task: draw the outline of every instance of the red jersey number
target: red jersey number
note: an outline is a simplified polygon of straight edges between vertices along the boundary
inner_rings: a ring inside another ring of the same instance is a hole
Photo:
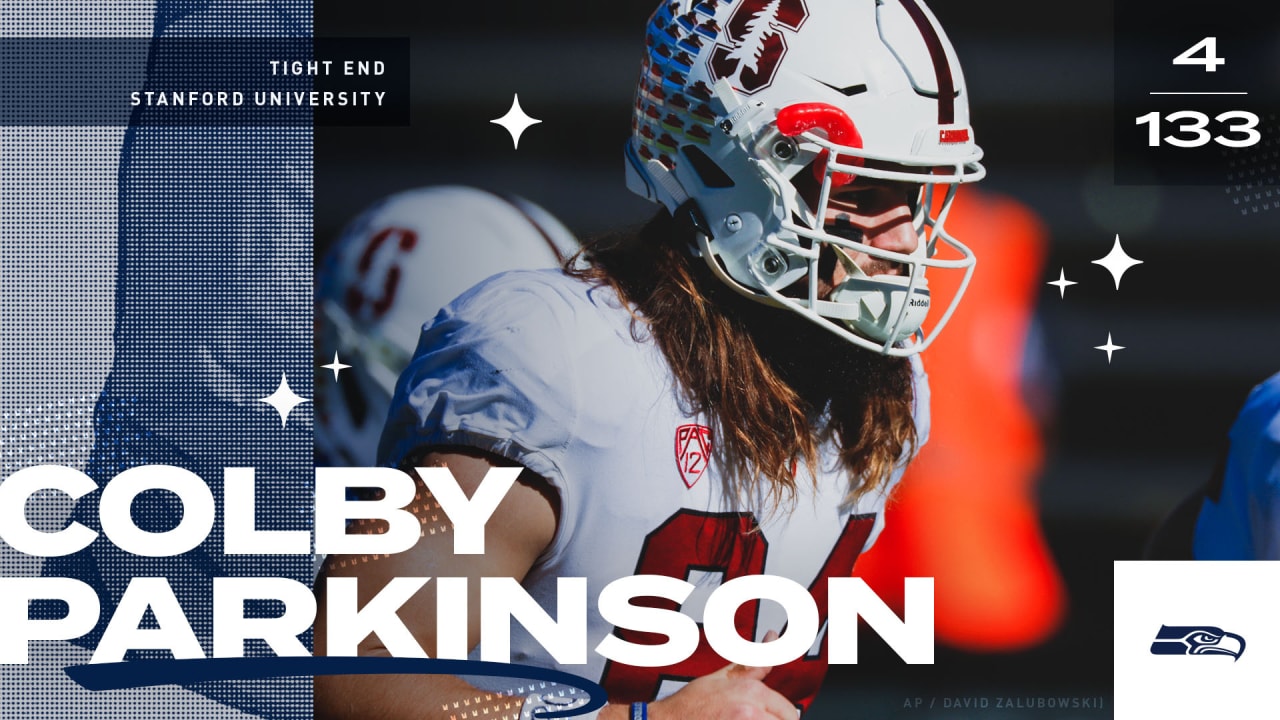
[[[680,510],[647,536],[634,574],[658,574],[687,580],[692,571],[720,574],[722,582],[746,575],[764,573],[768,542],[760,532],[753,532],[756,521],[751,513],[714,513]],[[696,651],[681,663],[661,668],[636,667],[608,661],[601,682],[612,702],[653,701],[664,680],[686,682],[719,669],[728,663],[712,649],[703,634]],[[817,605],[824,633],[828,606],[827,577],[848,577],[874,525],[874,515],[851,516],[809,591]],[[819,689],[827,667],[826,642],[820,642],[820,652],[773,669],[765,683],[793,701],[801,710],[807,709]],[[744,603],[735,614],[735,625],[742,638],[755,638],[759,602]],[[614,633],[623,640],[638,644],[655,644],[667,641],[662,635],[619,628]],[[678,611],[676,602],[655,598],[635,598],[633,604]]]

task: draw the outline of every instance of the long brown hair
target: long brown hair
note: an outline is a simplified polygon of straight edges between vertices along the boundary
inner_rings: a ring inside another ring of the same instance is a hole
[[[633,313],[632,335],[638,342],[652,338],[667,359],[690,411],[710,417],[714,449],[730,488],[741,498],[763,488],[774,506],[794,498],[797,462],[817,470],[820,444],[832,434],[838,442],[840,461],[850,476],[849,500],[883,485],[916,444],[912,372],[908,361],[862,350],[789,311],[768,307],[741,296],[714,277],[704,262],[690,253],[693,231],[676,222],[664,210],[642,228],[606,235],[591,241],[567,267],[571,275],[612,288]]]

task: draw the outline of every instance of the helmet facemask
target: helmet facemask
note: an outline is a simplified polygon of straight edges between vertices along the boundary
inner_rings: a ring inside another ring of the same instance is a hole
[[[787,179],[787,169],[766,162],[757,165],[769,183],[788,190],[779,194],[778,228],[763,235],[764,247],[797,256],[805,264],[806,285],[799,296],[772,283],[762,263],[751,263],[753,286],[774,304],[789,308],[863,348],[890,355],[909,355],[924,351],[951,316],[970,279],[975,261],[973,252],[945,231],[945,220],[960,183],[966,178],[963,164],[944,165],[946,158],[886,158],[853,145],[836,143],[819,128],[794,133],[800,162],[812,156],[813,160]],[[827,218],[837,192],[865,179],[907,184],[916,189],[906,203],[916,243],[911,253],[880,248],[860,238],[862,231],[843,232]],[[921,330],[932,305],[926,270],[930,268],[961,271],[960,285],[928,332]],[[834,254],[845,275],[824,298],[819,294],[823,248]],[[896,264],[900,273],[867,273],[853,259],[858,253],[869,257],[872,264]],[[817,177],[816,200],[795,186],[810,170]],[[791,105],[779,112],[779,120],[785,120]]]
[[[877,40],[867,43],[878,59],[855,97],[815,78],[806,60],[780,60],[771,84],[744,93],[727,79],[715,80],[712,64],[693,59],[683,88],[671,88],[670,76],[653,71],[664,61],[653,49],[645,63],[637,106],[637,130],[628,148],[629,186],[674,211],[697,212],[698,250],[717,277],[747,297],[797,313],[858,346],[887,355],[908,356],[924,350],[950,318],[969,281],[976,258],[944,228],[959,183],[977,181],[985,175],[964,107],[945,123],[938,96],[916,86],[921,72],[889,72],[883,68],[908,67],[913,47],[890,46],[885,33],[885,10],[877,4],[868,17],[882,26]],[[873,184],[883,181],[919,187],[908,203],[916,247],[910,252],[896,252],[862,241],[860,234],[833,227],[828,217],[834,195],[853,182]],[[926,327],[932,301],[925,270],[932,268],[960,273],[957,291]],[[645,120],[672,109],[670,100],[682,89],[701,113],[666,112],[660,129]],[[651,24],[679,37],[687,16],[668,22],[659,10]],[[891,263],[901,274],[866,272],[854,258],[865,257],[864,265]],[[830,266],[839,264],[844,276],[833,287]],[[809,16],[805,31],[812,37],[819,28]],[[721,25],[729,25],[728,9],[715,16]],[[826,10],[817,2],[810,2],[810,14]],[[706,15],[700,3],[689,16]],[[702,122],[709,108],[715,122]],[[654,78],[664,78],[659,92]]]

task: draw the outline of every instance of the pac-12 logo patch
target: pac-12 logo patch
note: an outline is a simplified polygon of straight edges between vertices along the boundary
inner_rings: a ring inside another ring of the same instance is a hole
[[[1242,636],[1211,626],[1172,626],[1162,625],[1150,649],[1152,654],[1161,655],[1226,655],[1238,660],[1245,650],[1245,641]]]
[[[718,44],[713,50],[707,64],[713,80],[728,79],[731,85],[749,95],[769,86],[773,81],[778,67],[787,50],[787,43],[782,30],[797,32],[809,15],[804,0],[745,0],[736,8],[726,24],[725,34],[731,45]]]
[[[702,476],[710,462],[711,450],[711,432],[709,427],[698,424],[684,424],[677,428],[675,436],[675,452],[677,464],[681,477],[687,488],[692,488]]]

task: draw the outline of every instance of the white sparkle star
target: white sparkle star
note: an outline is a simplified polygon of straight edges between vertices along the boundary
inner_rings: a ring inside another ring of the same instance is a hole
[[[286,376],[282,372],[282,376],[279,386],[273,394],[263,398],[259,398],[258,401],[271,405],[280,415],[282,422],[282,427],[286,425],[288,416],[293,408],[300,404],[311,401],[310,399],[301,397],[295,394],[288,385]]]
[[[542,121],[528,116],[519,105],[518,94],[514,94],[512,105],[508,112],[500,118],[489,121],[504,127],[510,134],[513,140],[513,148],[518,148],[518,141],[523,132],[529,127]]]
[[[1101,346],[1095,346],[1095,349],[1102,350],[1107,353],[1108,361],[1109,365],[1111,361],[1113,352],[1125,348],[1124,346],[1119,346],[1114,344],[1110,333],[1108,333],[1107,341],[1105,345]]]
[[[338,381],[340,371],[344,369],[348,369],[352,366],[340,362],[337,352],[335,352],[333,362],[329,364],[321,366],[323,368],[332,370],[335,382]]]
[[[1112,250],[1103,258],[1091,262],[1100,265],[1107,269],[1113,276],[1116,288],[1118,291],[1121,278],[1127,269],[1142,262],[1131,257],[1122,249],[1117,233]]]
[[[1076,282],[1067,280],[1065,277],[1064,269],[1060,269],[1060,275],[1058,280],[1045,283],[1057,287],[1060,291],[1060,298],[1064,297],[1066,287],[1072,285],[1077,284]]]

